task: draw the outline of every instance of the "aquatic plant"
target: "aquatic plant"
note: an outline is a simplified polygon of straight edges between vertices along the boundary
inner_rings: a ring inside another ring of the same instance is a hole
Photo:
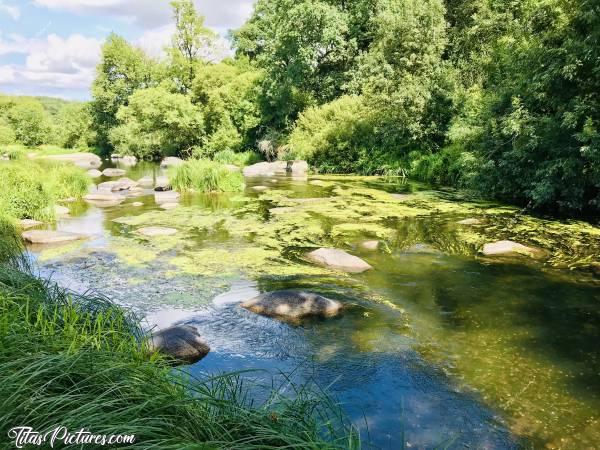
[[[243,176],[238,172],[233,172],[222,164],[206,159],[193,159],[187,161],[183,164],[176,167],[172,167],[169,171],[169,177],[173,188],[179,191],[191,190],[208,193],[213,192],[236,192],[244,190],[244,183]]]

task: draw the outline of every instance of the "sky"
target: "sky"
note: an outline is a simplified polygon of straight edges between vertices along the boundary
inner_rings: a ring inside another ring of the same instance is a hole
[[[91,83],[95,75],[95,68],[99,61],[101,44],[112,31],[141,47],[153,56],[158,56],[170,39],[173,29],[169,0],[0,0],[0,92],[23,95],[40,95],[82,100],[89,99]],[[194,0],[198,11],[206,17],[206,25],[224,37],[229,30],[237,28],[250,16],[254,0]]]

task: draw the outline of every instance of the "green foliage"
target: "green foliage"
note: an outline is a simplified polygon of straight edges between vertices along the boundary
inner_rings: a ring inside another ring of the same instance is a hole
[[[14,162],[4,162],[0,164],[0,182],[3,188],[0,192],[0,210],[3,216],[19,219],[53,220],[54,216],[54,206],[58,200],[70,197],[80,198],[86,194],[90,181],[84,171],[71,164],[53,163],[46,161],[19,160]]]
[[[14,130],[8,120],[0,116],[0,145],[7,145],[16,143],[17,138]]]
[[[263,160],[260,154],[254,151],[250,151],[240,152],[237,153],[231,150],[223,150],[214,154],[212,158],[215,161],[222,164],[233,164],[242,167],[250,165],[255,164]]]
[[[18,142],[28,146],[36,146],[45,143],[52,142],[52,136],[53,128],[48,114],[42,105],[36,100],[24,98],[14,102],[13,106],[6,113],[7,118],[14,132],[15,137]]]
[[[56,121],[57,125],[60,143],[63,147],[85,150],[94,145],[96,136],[92,129],[92,123],[91,108],[89,104],[81,103],[67,103],[58,112]]]
[[[241,172],[233,172],[220,163],[206,159],[191,159],[180,165],[169,169],[169,178],[174,189],[181,191],[190,190],[207,193],[214,192],[236,192],[244,190],[244,180]]]
[[[119,152],[134,155],[140,158],[153,157],[161,155],[174,155],[190,149],[201,141],[204,132],[203,119],[200,109],[192,104],[189,98],[181,94],[170,93],[162,87],[137,90],[129,99],[127,106],[122,106],[117,115],[119,125],[110,132],[110,141]]]
[[[480,168],[480,162],[474,153],[467,152],[459,145],[454,145],[445,148],[438,152],[427,154],[417,151],[411,152],[408,156],[409,175],[416,179],[433,183],[440,185],[449,185],[467,188],[471,188],[475,186],[475,179],[478,175]]]

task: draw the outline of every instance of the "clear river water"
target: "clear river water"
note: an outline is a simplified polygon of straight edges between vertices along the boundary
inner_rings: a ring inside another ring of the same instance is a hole
[[[298,383],[314,382],[333,395],[361,433],[367,448],[600,449],[600,284],[590,271],[579,270],[570,252],[575,247],[584,261],[598,260],[600,251],[597,227],[539,222],[535,228],[511,208],[448,197],[458,194],[397,180],[353,177],[248,179],[244,194],[184,194],[177,209],[161,210],[151,188],[138,192],[117,206],[101,208],[80,202],[69,204],[70,216],[59,219],[56,228],[90,235],[84,241],[57,246],[29,248],[42,274],[75,291],[96,290],[144,315],[149,326],[188,323],[197,327],[212,349],[208,356],[188,369],[197,375],[258,368],[242,376],[254,379],[270,377],[278,384],[286,376]],[[342,317],[291,324],[253,314],[239,307],[239,303],[259,293],[282,288],[307,289],[342,301],[346,307]],[[301,257],[308,249],[324,245],[337,246],[366,260],[375,269],[351,276],[315,267]],[[527,243],[560,246],[560,256],[550,247],[546,258],[485,258],[476,251],[483,239],[497,240],[517,236],[528,239]],[[142,225],[172,226],[180,231],[176,236],[146,240],[135,232]],[[147,162],[127,169],[129,179],[160,175],[161,169]],[[368,251],[359,245],[366,239],[380,240],[379,251]],[[459,226],[456,221],[474,216],[482,220],[479,226]],[[584,227],[586,240],[575,234]],[[252,187],[259,185],[269,188],[261,191]]]

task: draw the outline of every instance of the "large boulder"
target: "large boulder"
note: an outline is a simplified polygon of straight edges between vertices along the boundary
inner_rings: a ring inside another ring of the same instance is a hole
[[[176,234],[177,230],[172,228],[160,227],[145,227],[137,230],[138,233],[146,237],[153,237],[168,236]]]
[[[307,259],[317,264],[350,273],[361,273],[373,268],[363,260],[340,249],[321,248],[307,254]]]
[[[160,352],[176,361],[174,362],[192,364],[202,359],[210,352],[210,348],[203,340],[198,332],[194,327],[187,325],[175,326],[153,333],[149,341],[149,350],[152,352]]]
[[[104,176],[109,177],[120,177],[125,175],[126,171],[122,169],[114,168],[107,168],[102,172]]]
[[[99,184],[98,187],[99,190],[106,190],[114,192],[129,190],[137,186],[138,183],[128,178],[124,177],[116,181],[110,181]]]
[[[290,174],[293,176],[305,176],[308,170],[308,165],[306,161],[276,161],[274,162],[263,162],[248,166],[243,169],[244,176],[249,177],[268,177],[278,175],[285,175]]]
[[[485,244],[480,252],[486,256],[510,256],[519,255],[537,258],[544,256],[544,251],[537,248],[525,246],[519,243],[508,240],[504,240],[491,243]]]
[[[242,307],[258,314],[273,317],[279,317],[287,319],[296,320],[308,317],[332,317],[337,315],[342,311],[343,305],[339,302],[321,296],[313,293],[288,290],[265,293],[251,299],[241,304]]]
[[[84,201],[89,204],[100,207],[109,207],[116,206],[122,203],[125,199],[125,197],[109,192],[97,192],[99,193],[94,193],[84,196]]]
[[[102,162],[100,157],[96,155],[91,153],[82,152],[80,153],[76,153],[55,155],[51,155],[43,157],[43,159],[70,162],[82,168],[87,169],[97,168],[101,166]]]
[[[98,178],[102,176],[102,172],[96,169],[91,169],[87,171],[87,175],[91,177],[92,178]]]
[[[80,234],[61,231],[41,230],[30,230],[22,233],[22,236],[25,241],[34,244],[49,244],[66,242],[79,240],[87,238],[85,236]]]
[[[127,155],[128,156],[123,156],[120,161],[120,163],[126,166],[133,166],[137,164],[137,159],[135,156]]]
[[[177,157],[165,157],[161,162],[161,167],[164,168],[183,165],[185,161]]]

